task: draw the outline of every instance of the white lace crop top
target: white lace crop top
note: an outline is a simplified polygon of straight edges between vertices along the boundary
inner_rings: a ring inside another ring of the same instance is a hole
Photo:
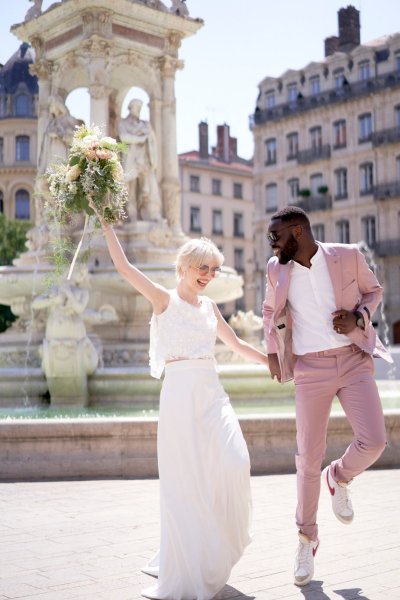
[[[164,312],[158,315],[153,314],[150,323],[150,371],[152,376],[159,379],[163,372],[166,361],[181,359],[213,358],[216,339],[217,323],[211,300],[205,296],[201,296],[201,302],[199,306],[194,306],[180,298],[176,289],[170,291],[170,300],[168,306]]]

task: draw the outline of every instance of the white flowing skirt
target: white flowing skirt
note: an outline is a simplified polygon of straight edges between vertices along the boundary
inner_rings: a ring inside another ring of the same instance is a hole
[[[159,577],[157,585],[144,591],[143,595],[152,598],[175,600],[210,600],[227,582],[232,568],[239,559],[250,540],[249,531],[251,507],[249,454],[236,416],[216,372],[215,361],[211,359],[192,359],[166,364],[165,376],[161,392],[158,431],[158,459],[160,482],[161,532],[160,551],[143,570]]]

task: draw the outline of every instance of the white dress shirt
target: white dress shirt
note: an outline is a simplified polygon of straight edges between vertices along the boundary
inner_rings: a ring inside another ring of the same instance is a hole
[[[298,355],[341,347],[353,343],[346,335],[336,333],[333,328],[333,312],[337,310],[332,283],[322,249],[319,245],[317,252],[311,259],[311,268],[305,267],[294,261],[291,273],[288,294],[288,302],[293,322],[293,353]]]

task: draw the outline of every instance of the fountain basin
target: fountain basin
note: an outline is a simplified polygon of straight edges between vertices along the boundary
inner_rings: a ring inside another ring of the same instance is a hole
[[[66,478],[109,478],[157,476],[157,418],[94,418],[47,420],[0,420],[0,481],[43,480]],[[249,449],[253,474],[294,472],[295,437],[296,431],[294,415],[276,415],[267,417],[241,416],[240,422]],[[400,463],[400,410],[386,411],[385,419],[388,436],[388,446],[375,465],[382,468],[398,467]],[[336,414],[331,417],[328,433],[328,449],[326,458],[329,462],[342,453],[352,438],[352,432],[345,416]]]

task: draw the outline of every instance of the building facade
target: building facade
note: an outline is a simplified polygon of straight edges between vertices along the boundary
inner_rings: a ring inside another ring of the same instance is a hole
[[[229,135],[229,126],[225,124],[217,127],[217,145],[209,151],[208,124],[203,122],[199,126],[199,150],[179,154],[182,201],[182,228],[191,237],[204,236],[213,240],[224,253],[226,265],[233,267],[242,275],[244,283],[244,296],[234,302],[227,303],[220,308],[226,318],[238,310],[255,310],[255,299],[253,223],[254,208],[252,179],[253,175],[252,163],[237,156],[237,140]]]
[[[37,111],[38,89],[37,78],[29,74],[29,65],[33,62],[34,58],[31,48],[24,42],[16,52],[7,62],[4,66],[0,66],[0,212],[4,214],[11,219],[35,220],[34,189],[37,160]]]
[[[301,70],[288,70],[279,78],[266,77],[259,85],[259,95],[254,114],[249,118],[255,144],[254,170],[255,210],[255,235],[258,302],[263,297],[265,282],[265,259],[271,255],[265,235],[268,222],[272,213],[288,205],[298,205],[308,212],[315,236],[320,241],[363,244],[385,289],[384,314],[376,316],[381,332],[392,343],[400,343],[400,34],[389,35],[365,44],[360,43],[359,13],[352,5],[339,11],[339,35],[325,39],[325,60],[311,63]]]

